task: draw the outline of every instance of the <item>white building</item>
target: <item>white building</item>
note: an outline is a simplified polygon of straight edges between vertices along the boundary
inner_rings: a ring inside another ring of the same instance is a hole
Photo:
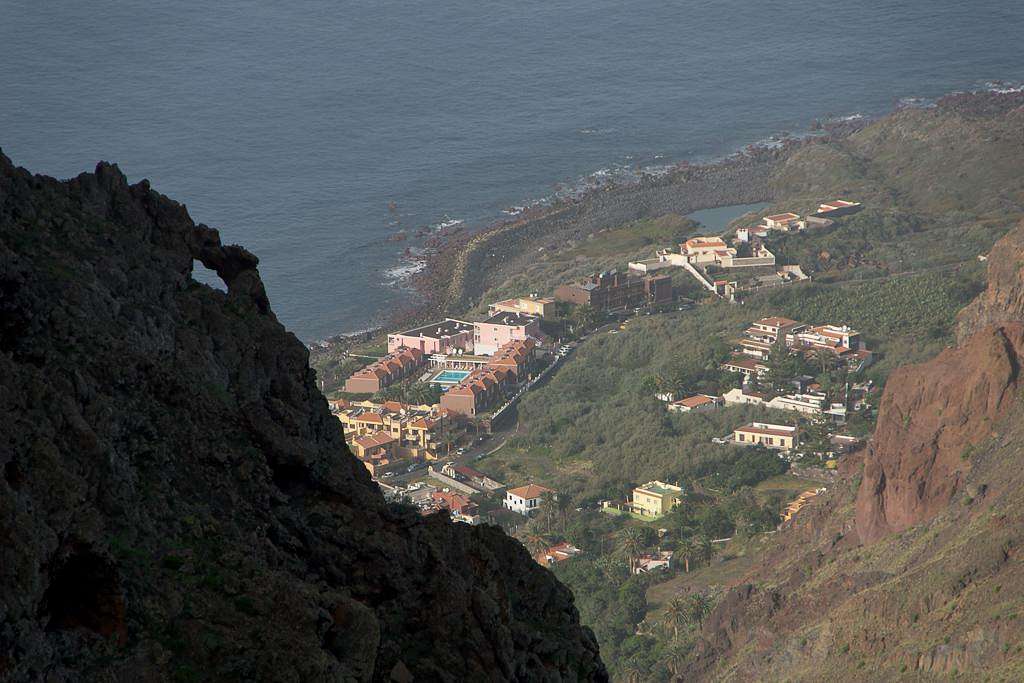
[[[723,394],[723,399],[726,404],[738,404],[761,405],[765,403],[766,398],[763,394],[757,393],[748,393],[739,388],[734,388]]]
[[[808,414],[820,414],[828,408],[827,398],[824,394],[814,393],[807,393],[805,394],[791,394],[776,397],[767,402],[766,407],[782,410],[786,410]]]
[[[528,516],[538,509],[545,494],[555,495],[554,490],[535,484],[529,484],[527,485],[511,489],[506,492],[503,504],[509,510]]]
[[[786,231],[795,226],[800,219],[799,215],[789,212],[767,216],[763,220],[765,226],[770,229]]]

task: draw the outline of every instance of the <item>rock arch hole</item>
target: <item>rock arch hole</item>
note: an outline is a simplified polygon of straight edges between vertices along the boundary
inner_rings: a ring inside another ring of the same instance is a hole
[[[199,259],[193,259],[192,270],[192,277],[196,281],[222,291],[227,292],[226,285],[217,272],[207,267]]]

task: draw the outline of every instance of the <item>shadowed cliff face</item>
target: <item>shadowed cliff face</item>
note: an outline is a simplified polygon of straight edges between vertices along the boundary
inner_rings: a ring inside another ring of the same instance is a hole
[[[222,246],[216,231],[192,222],[184,207],[150,190],[145,182],[130,187],[116,167],[105,165],[66,182],[29,175],[0,154],[0,482],[0,680],[93,680],[236,679],[295,680],[602,680],[606,678],[591,632],[579,625],[571,594],[516,543],[494,528],[473,528],[387,506],[362,466],[347,452],[339,424],[316,389],[304,346],[275,320],[258,274],[256,258],[240,247]],[[194,259],[216,271],[227,285],[226,294],[196,283],[191,276]]]

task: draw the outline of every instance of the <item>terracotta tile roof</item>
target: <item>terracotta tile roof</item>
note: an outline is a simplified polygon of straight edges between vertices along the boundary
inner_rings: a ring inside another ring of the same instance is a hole
[[[555,494],[553,490],[543,486],[535,484],[530,484],[516,488],[509,489],[508,493],[527,500],[539,498],[546,493]]]
[[[756,322],[759,324],[775,327],[785,327],[799,324],[799,322],[788,318],[778,316],[764,317]]]
[[[673,403],[691,408],[696,407],[710,403],[716,403],[717,401],[714,397],[703,395],[694,395],[675,402]]]
[[[368,449],[386,445],[395,441],[395,438],[381,431],[376,433],[367,435],[354,439],[354,443],[358,444],[362,449]]]

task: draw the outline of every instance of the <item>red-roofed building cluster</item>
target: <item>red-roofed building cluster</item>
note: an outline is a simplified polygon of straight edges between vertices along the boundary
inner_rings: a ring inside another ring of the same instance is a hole
[[[395,349],[382,358],[359,370],[349,377],[344,386],[343,391],[350,393],[375,393],[409,376],[425,363],[424,354],[420,349],[403,346]]]
[[[482,367],[474,370],[466,377],[446,391],[441,397],[440,406],[457,414],[472,417],[504,396],[507,388],[525,379],[537,345],[531,337],[520,340],[514,340],[502,345]]]

